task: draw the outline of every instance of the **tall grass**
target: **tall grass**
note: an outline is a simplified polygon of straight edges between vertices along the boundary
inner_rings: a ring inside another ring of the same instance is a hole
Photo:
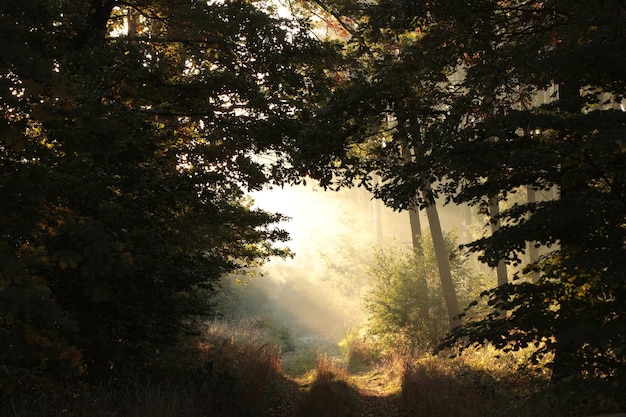
[[[157,377],[146,379],[129,378],[123,381],[105,382],[94,385],[70,385],[49,390],[34,388],[4,399],[0,404],[0,416],[5,417],[204,417],[209,416],[232,417],[257,417],[259,410],[265,409],[268,392],[280,375],[280,347],[268,342],[267,336],[253,326],[220,322],[211,325],[198,345],[192,358],[181,358],[179,363],[171,362],[164,364]]]
[[[301,400],[296,409],[295,417],[355,417],[360,415],[360,407],[357,390],[348,383],[348,374],[345,368],[338,365],[338,362],[326,354],[319,354],[316,370],[316,377],[309,390]]]
[[[401,397],[409,415],[423,415],[431,417],[461,416],[465,417],[514,415],[518,417],[563,417],[591,415],[602,412],[613,412],[623,410],[624,402],[614,389],[597,390],[593,381],[570,381],[558,384],[550,383],[549,372],[542,372],[542,368],[533,369],[528,365],[529,351],[523,351],[504,353],[488,346],[469,350],[458,356],[451,358],[445,355],[414,358],[405,361],[401,387]]]
[[[421,415],[433,417],[466,416],[464,417],[483,416],[485,407],[484,400],[475,387],[471,385],[467,379],[459,378],[455,369],[449,366],[445,362],[433,358],[425,361],[407,362],[402,378],[402,398],[406,408],[413,415]]]

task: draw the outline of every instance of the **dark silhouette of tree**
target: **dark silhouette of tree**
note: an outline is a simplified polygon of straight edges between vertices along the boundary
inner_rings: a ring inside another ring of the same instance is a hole
[[[69,376],[81,373],[94,377],[149,368],[178,346],[180,338],[195,332],[195,318],[212,314],[203,293],[213,291],[220,275],[283,253],[271,244],[286,239],[286,234],[274,226],[282,217],[251,208],[243,193],[283,179],[280,173],[307,111],[325,92],[320,57],[323,51],[300,24],[272,18],[250,1],[196,2],[91,0],[66,2],[36,0],[0,3],[0,153],[0,223],[0,332],[1,384],[8,386],[27,377]],[[272,163],[258,158],[265,154]]]

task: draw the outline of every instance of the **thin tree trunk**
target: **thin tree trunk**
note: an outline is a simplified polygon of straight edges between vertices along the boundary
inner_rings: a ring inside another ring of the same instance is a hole
[[[411,229],[411,233],[412,241],[413,248],[416,254],[422,254],[423,250],[421,240],[422,237],[421,230],[420,212],[418,207],[409,210],[409,220]],[[411,149],[406,143],[402,147],[402,153],[404,157],[407,162],[411,162],[414,157]]]
[[[381,214],[381,205],[379,200],[373,197],[372,202],[373,212],[376,241],[378,245],[382,246],[383,242],[382,217]],[[374,185],[378,185],[380,183],[380,179],[377,174],[373,174]]]
[[[134,9],[130,8],[127,11],[126,21],[127,19],[127,36],[132,39],[137,38],[138,34],[138,25],[139,15]]]
[[[426,207],[426,213],[430,229],[437,262],[442,290],[450,323],[451,330],[460,326],[461,324],[460,314],[461,312],[451,272],[449,257],[446,246],[435,200],[433,199],[430,184],[426,183],[425,188],[422,194],[424,198],[428,203]],[[422,252],[421,239],[421,224],[418,210],[412,210],[409,212],[413,244],[416,253]],[[406,159],[409,161],[415,158],[415,151],[408,146],[404,146],[402,151]]]
[[[497,198],[490,198],[490,206],[489,210],[492,235],[496,233],[501,226],[501,222],[498,216],[500,212],[499,207],[499,202]],[[498,262],[496,270],[497,274],[497,285],[500,286],[504,285],[508,283],[508,277],[507,272],[506,263],[502,258]]]
[[[499,205],[499,201],[497,195],[489,197],[489,212],[491,229],[492,235],[496,233],[500,229],[501,225],[501,221],[499,217],[500,211]],[[502,258],[498,262],[496,269],[497,277],[497,286],[499,287],[507,284],[508,282],[506,263]],[[496,136],[492,136],[487,139],[491,142],[497,142],[498,138]]]
[[[455,288],[450,269],[449,255],[447,251],[443,234],[435,201],[430,194],[430,187],[428,184],[423,195],[425,200],[430,202],[426,208],[426,212],[429,224],[438,266],[442,290],[450,322],[450,328],[453,329],[461,325],[460,313],[461,313]]]
[[[421,225],[420,214],[419,209],[416,208],[409,211],[409,219],[411,231],[412,241],[413,248],[416,254],[422,254],[423,250],[421,240],[422,236],[421,231]]]
[[[528,242],[529,263],[533,264],[537,262],[539,258],[537,245],[535,241]],[[527,186],[527,203],[536,203],[536,194],[534,188],[531,186]],[[531,276],[533,284],[539,282],[540,275],[537,271],[534,271]]]

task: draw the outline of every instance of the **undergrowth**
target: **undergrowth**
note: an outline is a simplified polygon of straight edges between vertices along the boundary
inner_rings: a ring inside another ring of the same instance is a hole
[[[360,405],[358,399],[359,398],[357,389],[348,382],[348,374],[345,368],[341,366],[331,356],[324,354],[319,354],[315,372],[316,376],[308,391],[299,403],[295,412],[295,417],[355,417],[360,415]]]
[[[63,387],[57,386],[46,389],[42,387],[33,387],[15,395],[5,398],[0,403],[0,416],[5,417],[195,417],[205,417],[209,415],[224,417],[258,417],[258,411],[267,407],[268,393],[281,375],[280,357],[281,350],[279,345],[271,343],[271,338],[253,323],[239,324],[217,322],[210,325],[205,334],[191,350],[193,355],[176,358],[168,357],[152,377],[139,378],[129,377],[123,380],[107,381],[89,385],[79,384],[69,384]]]
[[[285,335],[266,325],[253,321],[246,323],[215,322],[209,326],[190,356],[164,359],[162,366],[151,378],[129,378],[89,385],[75,383],[64,387],[32,388],[4,399],[0,404],[0,417],[259,417],[275,405],[269,402],[274,398],[285,398],[275,393],[290,388],[298,397],[289,417],[354,417],[364,415],[363,402],[365,384],[376,388],[380,395],[395,399],[406,415],[437,417],[499,417],[504,414],[519,417],[555,417],[584,416],[623,411],[626,406],[622,397],[623,387],[603,384],[599,381],[549,383],[549,372],[527,366],[529,352],[503,353],[488,347],[466,351],[459,355],[391,352],[384,353],[361,338],[354,338],[342,348],[343,355],[324,353],[320,346],[308,346],[288,353],[289,361],[281,362],[281,349],[287,342]]]

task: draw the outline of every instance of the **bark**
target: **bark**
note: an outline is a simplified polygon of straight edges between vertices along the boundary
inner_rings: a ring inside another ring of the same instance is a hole
[[[430,195],[430,186],[427,186],[423,195],[426,201],[430,201],[426,208],[426,212],[429,224],[438,266],[442,289],[451,327],[453,329],[461,325],[460,313],[461,313],[455,288],[450,269],[449,255],[447,251],[435,201]]]
[[[500,212],[499,207],[499,201],[495,198],[490,198],[490,207],[489,211],[490,215],[490,220],[492,235],[498,232],[501,226],[501,222],[498,217]],[[497,285],[500,286],[504,285],[508,283],[508,276],[507,272],[506,263],[503,259],[500,259],[496,268],[497,276]]]
[[[87,48],[99,45],[105,42],[107,33],[107,24],[111,16],[113,10],[116,5],[116,0],[92,0],[87,11],[87,15],[86,24],[84,28],[78,32],[73,42],[74,48],[79,49]]]
[[[497,195],[489,197],[489,207],[490,223],[491,227],[492,235],[497,233],[501,226],[501,221],[499,217],[500,211],[499,206],[499,202]],[[508,279],[505,259],[499,259],[496,269],[497,277],[497,286],[499,287],[508,284]],[[492,142],[497,142],[499,138],[492,136],[487,139]]]
[[[409,211],[409,219],[411,231],[413,248],[416,254],[423,254],[423,249],[421,243],[421,225],[420,214],[418,209],[414,209]]]
[[[383,245],[382,215],[381,210],[381,203],[377,198],[372,199],[373,216],[376,241],[378,245]],[[373,174],[374,185],[379,185],[380,180],[377,174]]]
[[[419,208],[415,207],[415,208],[409,211],[409,220],[411,229],[412,243],[414,250],[416,254],[422,254],[423,252],[421,241],[421,225]],[[414,156],[412,155],[411,148],[405,144],[402,149],[402,152],[406,160],[410,162]]]
[[[539,258],[538,249],[535,241],[528,242],[529,263],[533,264],[537,262]],[[527,203],[536,203],[536,194],[534,188],[531,186],[527,186]],[[531,274],[532,283],[537,283],[540,277],[539,273],[536,271]]]

